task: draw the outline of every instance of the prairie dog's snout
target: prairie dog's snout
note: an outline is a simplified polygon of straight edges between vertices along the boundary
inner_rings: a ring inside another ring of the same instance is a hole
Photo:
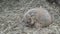
[[[51,16],[46,9],[42,8],[34,8],[29,10],[24,14],[24,18],[23,18],[25,22],[27,25],[27,26],[32,27],[32,26],[35,27],[44,27],[50,25],[52,23],[51,20]]]

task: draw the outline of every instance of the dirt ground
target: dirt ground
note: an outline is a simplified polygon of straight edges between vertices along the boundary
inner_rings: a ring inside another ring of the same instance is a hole
[[[0,34],[60,34],[60,6],[59,6],[56,4],[51,4],[45,0],[1,0],[0,3]],[[48,11],[54,19],[53,23],[49,25],[49,26],[45,28],[41,28],[37,29],[25,27],[24,25],[25,25],[22,21],[23,17],[22,19],[23,16],[29,9],[37,7],[40,7],[41,6],[47,10],[48,10]]]

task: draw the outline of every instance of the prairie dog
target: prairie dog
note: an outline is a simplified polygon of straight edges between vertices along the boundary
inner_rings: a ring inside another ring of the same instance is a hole
[[[36,27],[36,28],[40,27],[44,27],[50,25],[52,22],[51,23],[52,19],[51,21],[51,16],[47,10],[41,7],[39,8],[34,8],[29,10],[25,13],[23,17],[25,18],[23,18],[25,22],[28,27]]]

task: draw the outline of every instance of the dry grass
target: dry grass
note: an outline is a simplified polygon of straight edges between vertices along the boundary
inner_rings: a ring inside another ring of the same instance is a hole
[[[55,34],[59,34],[60,30],[60,11],[59,13],[60,9],[59,11],[60,7],[54,4],[50,4],[44,0],[12,0],[6,1],[8,0],[3,1],[1,0],[0,5],[0,34],[38,34],[42,33],[40,34],[46,34],[50,33],[51,34],[51,33]],[[34,29],[29,29],[26,27],[25,27],[23,22],[21,22],[22,20],[22,18],[24,14],[25,13],[30,9],[35,7],[39,7],[42,6],[44,8],[48,10],[52,17],[54,17],[54,21],[53,22],[49,27],[40,29],[40,27],[38,30]],[[45,33],[43,33],[43,32],[44,32]]]

